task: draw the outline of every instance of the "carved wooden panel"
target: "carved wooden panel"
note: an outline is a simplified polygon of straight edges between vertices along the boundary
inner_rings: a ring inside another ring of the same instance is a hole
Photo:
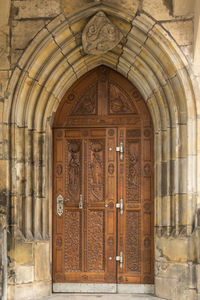
[[[130,99],[128,95],[125,90],[122,89],[117,83],[111,82],[109,83],[108,96],[109,104],[108,109],[108,113],[111,114],[118,114],[122,115],[131,114],[137,114],[137,112],[136,108],[134,104]]]
[[[138,211],[131,211],[127,210],[126,213],[126,236],[125,240],[126,240],[125,244],[126,250],[126,272],[128,272],[139,273],[141,269],[140,264],[141,266],[141,221],[140,212]]]
[[[66,179],[66,201],[68,201],[79,202],[80,198],[81,190],[81,173],[82,153],[82,144],[80,140],[67,140],[66,143],[66,161],[65,165]]]
[[[83,115],[96,115],[98,110],[97,107],[98,107],[97,96],[97,83],[95,83],[93,84],[88,86],[86,90],[84,90],[82,95],[79,96],[75,105],[72,110],[71,115],[76,115],[74,116]]]
[[[88,271],[91,272],[101,272],[105,270],[105,234],[104,230],[105,226],[105,214],[104,210],[89,210],[88,213],[88,254],[87,258],[88,266]]]
[[[88,198],[89,202],[93,202],[104,201],[105,187],[105,140],[99,139],[97,140],[91,140],[89,141],[88,158],[88,167],[89,165],[88,172],[89,170],[88,179]]]
[[[81,211],[75,210],[67,210],[66,208],[65,213],[65,222],[64,233],[65,239],[64,252],[64,256],[65,272],[77,272],[81,271],[82,267],[82,251],[81,247],[82,243],[81,224]]]
[[[127,169],[126,174],[126,183],[127,187],[126,194],[126,201],[129,202],[140,202],[141,198],[140,196],[141,184],[141,152],[140,141],[138,140],[133,140],[127,139],[126,144],[126,152],[127,150],[126,157],[126,165]]]

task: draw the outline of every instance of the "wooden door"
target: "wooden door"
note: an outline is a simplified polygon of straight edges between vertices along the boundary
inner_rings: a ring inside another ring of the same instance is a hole
[[[87,128],[83,129],[73,129],[57,130],[54,132],[55,156],[55,196],[54,209],[56,216],[54,219],[55,240],[54,241],[54,282],[77,282],[81,283],[86,282],[116,282],[116,211],[115,207],[116,195],[116,152],[107,150],[115,147],[116,143],[116,129],[100,128],[92,129]],[[59,214],[59,205],[63,200],[63,210]],[[115,134],[108,136],[111,131]]]
[[[53,222],[53,283],[153,283],[154,279],[153,218],[153,129],[149,112],[141,96],[135,87],[125,78],[106,67],[99,67],[88,74],[71,87],[63,99],[55,116],[54,129]]]

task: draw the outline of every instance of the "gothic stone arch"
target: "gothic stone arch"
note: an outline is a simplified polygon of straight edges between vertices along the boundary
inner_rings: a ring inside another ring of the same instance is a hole
[[[189,251],[195,232],[195,219],[197,188],[196,184],[197,168],[197,115],[193,85],[188,72],[188,63],[181,51],[165,30],[154,21],[143,13],[135,18],[128,33],[124,32],[126,39],[112,50],[102,55],[87,55],[83,52],[81,42],[79,37],[86,19],[98,11],[98,6],[79,12],[67,19],[61,14],[40,31],[21,57],[9,84],[8,91],[9,98],[4,107],[4,133],[10,159],[6,161],[8,173],[7,178],[7,187],[10,192],[8,198],[10,210],[9,218],[11,237],[9,255],[11,260],[8,287],[8,299],[26,299],[28,292],[31,298],[49,294],[51,290],[51,274],[50,270],[51,254],[51,202],[52,196],[50,175],[52,171],[50,162],[51,152],[51,129],[54,115],[61,100],[68,89],[77,79],[88,71],[103,64],[122,74],[134,84],[142,95],[150,111],[154,125],[155,155],[155,225],[156,271],[155,291],[156,295],[165,297],[165,291],[162,287],[173,273],[172,284],[169,289],[173,291],[182,283],[186,290],[190,279],[184,281],[180,280],[181,273],[176,269],[180,269],[191,275],[196,267],[191,261],[197,260],[197,252]],[[130,17],[126,14],[102,5],[103,11],[121,24],[121,32],[125,31],[123,26]],[[26,271],[28,281],[26,285],[22,284],[16,274]]]

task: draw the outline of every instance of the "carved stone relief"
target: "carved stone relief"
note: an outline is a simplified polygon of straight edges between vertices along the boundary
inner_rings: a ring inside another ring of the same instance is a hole
[[[107,52],[115,47],[119,43],[123,36],[122,34],[116,26],[112,23],[111,22],[102,11],[100,11],[93,17],[91,19],[85,27],[82,36],[83,49],[87,54],[100,55]]]

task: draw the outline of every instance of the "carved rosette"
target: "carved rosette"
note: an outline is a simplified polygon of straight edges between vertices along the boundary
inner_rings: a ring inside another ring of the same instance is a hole
[[[82,38],[83,48],[84,50],[87,54],[100,55],[107,52],[115,47],[119,43],[123,36],[121,32],[119,30],[106,16],[102,11],[100,11],[93,17],[91,19],[85,27],[83,31]]]

